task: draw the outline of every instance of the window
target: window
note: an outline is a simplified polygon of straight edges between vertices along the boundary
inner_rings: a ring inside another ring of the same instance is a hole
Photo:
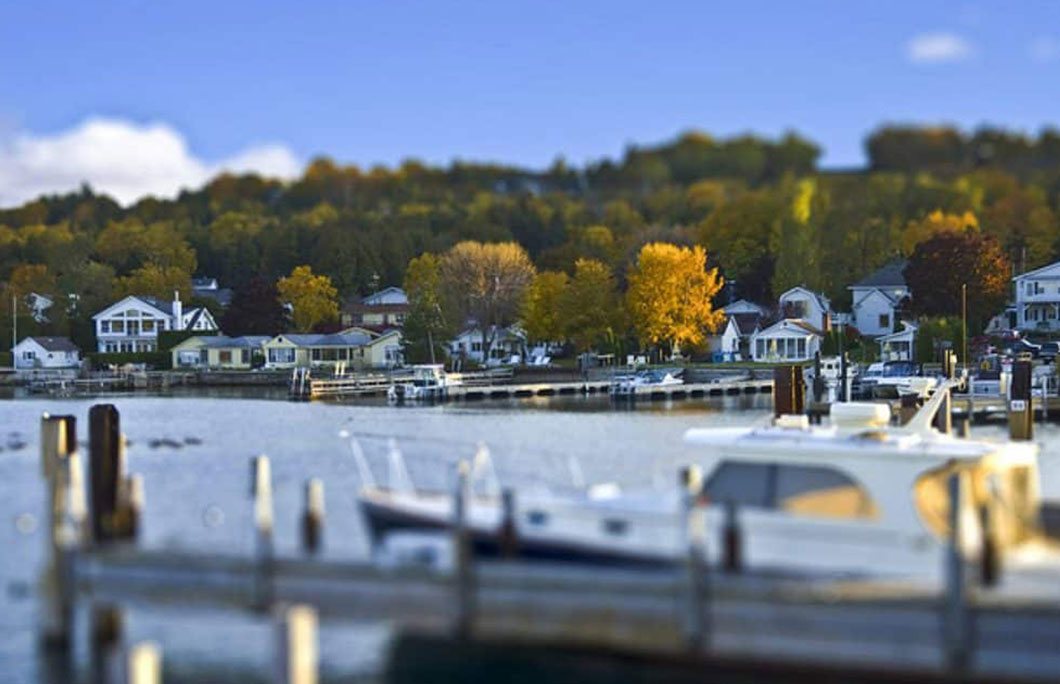
[[[219,353],[219,359],[220,363],[225,364],[230,364],[232,360],[232,354],[230,350],[221,350]]]
[[[139,327],[140,321],[128,321],[128,328],[127,333],[131,336],[139,335]]]
[[[295,349],[291,348],[273,348],[268,350],[268,359],[269,363],[295,363]]]
[[[100,321],[100,333],[110,333],[110,321],[106,320]]]
[[[841,471],[829,467],[726,461],[720,464],[704,485],[703,492],[708,498],[719,503],[732,502],[738,505],[814,516],[844,518],[875,518],[879,513],[865,489]]]
[[[240,354],[241,364],[250,364],[250,349],[241,349]]]
[[[33,351],[29,350],[30,351],[24,351],[22,354],[22,358],[25,360],[31,360],[35,358],[35,354]]]
[[[797,340],[797,357],[801,359],[807,357],[806,348],[806,341],[803,337]]]
[[[112,320],[111,323],[111,332],[116,333],[124,333],[124,321],[118,320]]]
[[[472,342],[471,344],[471,348],[472,352],[481,352],[482,350],[482,343],[480,342]]]
[[[765,341],[759,338],[756,342],[756,358],[765,358]]]
[[[146,319],[142,321],[142,331],[145,333],[151,333],[155,332],[155,321],[150,319]]]
[[[889,329],[890,327],[890,318],[889,314],[880,314],[878,323],[880,328]]]

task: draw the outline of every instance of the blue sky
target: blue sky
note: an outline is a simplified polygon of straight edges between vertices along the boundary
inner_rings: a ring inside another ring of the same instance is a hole
[[[74,2],[5,2],[0,10],[0,181],[32,189],[51,180],[34,145],[79,138],[88,122],[99,120],[143,134],[146,126],[159,126],[183,147],[189,168],[206,173],[222,167],[254,166],[262,148],[302,163],[321,152],[344,162],[392,164],[409,156],[442,163],[457,157],[544,166],[560,153],[572,162],[619,155],[628,142],[655,142],[692,127],[723,135],[750,130],[771,136],[792,128],[821,143],[827,166],[860,165],[864,134],[884,121],[953,122],[966,126],[989,122],[1034,132],[1046,124],[1060,124],[1060,8],[1049,2],[592,2],[196,2],[169,3],[116,1]],[[121,154],[90,140],[72,156],[90,158],[81,173],[91,178]],[[146,137],[131,144],[147,154]],[[52,156],[72,155],[61,145]]]

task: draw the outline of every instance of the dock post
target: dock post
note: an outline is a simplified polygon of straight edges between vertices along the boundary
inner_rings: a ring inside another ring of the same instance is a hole
[[[725,519],[723,535],[724,545],[723,566],[726,573],[735,574],[742,572],[743,558],[743,548],[742,531],[739,525],[737,503],[733,500],[728,500],[725,504]]]
[[[850,401],[848,378],[848,364],[846,352],[844,351],[840,353],[840,370],[839,385],[837,393],[837,401],[844,402]]]
[[[970,418],[967,414],[957,419],[957,424],[956,431],[957,436],[963,439],[968,439],[970,436]]]
[[[128,652],[125,664],[126,669],[124,680],[126,684],[162,684],[162,661],[161,650],[155,642],[144,642],[136,645]]]
[[[683,524],[687,543],[686,560],[687,592],[685,626],[686,643],[689,650],[695,653],[704,652],[708,647],[710,628],[707,603],[709,587],[705,557],[705,520],[702,512],[697,510],[697,504],[702,488],[702,472],[697,466],[691,465],[680,469],[680,485],[682,489],[683,510],[680,519]]]
[[[1016,361],[1013,366],[1008,405],[1008,417],[1010,436],[1011,440],[1033,440],[1033,403],[1031,391],[1031,361]]]
[[[453,539],[456,604],[454,630],[457,638],[464,639],[470,636],[473,621],[474,601],[474,586],[471,530],[468,526],[468,499],[470,466],[466,460],[460,460],[457,469],[457,478],[453,494]]]
[[[319,552],[323,544],[323,534],[325,515],[324,482],[318,478],[310,478],[305,485],[305,492],[304,509],[302,519],[302,540],[303,550],[309,554],[315,554]]]
[[[257,564],[254,585],[254,603],[260,609],[266,609],[272,602],[271,580],[273,553],[273,509],[271,475],[271,466],[268,456],[263,455],[252,458],[253,513],[255,532],[255,556]]]
[[[814,355],[814,369],[813,390],[812,395],[814,403],[821,403],[824,389],[824,383],[821,374],[821,355],[819,350]]]
[[[783,415],[795,413],[794,376],[793,365],[776,366],[773,371],[774,383],[773,387],[774,409],[774,417],[778,418]]]
[[[899,400],[899,407],[898,420],[901,425],[905,425],[916,413],[918,409],[918,397],[915,395],[902,395]]]
[[[317,684],[319,655],[318,636],[318,620],[316,610],[310,606],[301,604],[292,606],[279,606],[275,612],[276,624],[276,671],[275,684]]]
[[[950,475],[948,481],[949,507],[949,536],[945,557],[946,593],[944,635],[946,665],[952,670],[963,670],[967,668],[970,656],[969,649],[969,631],[967,622],[968,616],[966,604],[965,570],[962,543],[962,509],[964,502],[964,481],[959,471]]]
[[[979,511],[982,539],[980,557],[980,582],[983,587],[992,587],[996,585],[1000,577],[1000,556],[997,545],[990,505],[986,504],[981,506]]]
[[[74,490],[84,484],[79,472],[80,462],[76,454],[76,419],[72,416],[51,416],[45,412],[41,420],[41,470],[45,480],[46,491],[47,559],[42,578],[43,592],[40,639],[47,658],[55,657],[59,662],[54,663],[60,668],[69,664],[67,660],[71,651],[73,631],[74,604],[71,572],[74,552],[80,539],[83,520],[77,520],[79,502],[83,519],[83,494]]]
[[[806,413],[806,401],[805,403],[806,389],[803,374],[803,368],[799,365],[791,365],[793,395],[794,399],[792,413],[798,415]]]
[[[502,490],[502,499],[503,513],[502,522],[498,534],[499,551],[502,558],[513,559],[518,556],[518,529],[516,519],[515,492],[512,488],[507,487]]]
[[[118,525],[119,493],[123,467],[123,449],[119,413],[115,406],[108,404],[98,404],[91,407],[89,414],[89,475],[90,495],[89,506],[93,544],[99,546],[107,546],[123,537]],[[106,603],[92,604],[90,616],[90,641],[89,646],[91,679],[98,682],[110,681],[114,658],[122,639],[123,617],[119,608]]]

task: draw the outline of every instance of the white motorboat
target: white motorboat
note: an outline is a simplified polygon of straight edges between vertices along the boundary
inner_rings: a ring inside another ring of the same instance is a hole
[[[412,366],[412,377],[406,381],[393,383],[388,389],[387,396],[390,401],[400,403],[407,401],[428,401],[444,399],[447,395],[449,388],[456,383],[448,377],[442,364],[422,364]]]
[[[612,396],[621,397],[635,396],[640,388],[660,387],[685,384],[681,376],[683,371],[679,369],[648,369],[629,374],[614,376],[609,386],[609,392]]]
[[[822,392],[821,401],[830,403],[842,400],[848,400],[853,394],[853,388],[859,384],[859,365],[848,361],[846,371],[846,393],[841,390],[842,361],[840,356],[820,357],[821,388]],[[804,369],[804,377],[807,389],[807,396],[814,396],[814,383],[815,375],[814,366],[812,365]]]
[[[936,378],[921,376],[915,363],[908,361],[888,361],[883,364],[882,373],[875,377],[871,385],[871,397],[892,399],[910,395],[925,399],[934,391],[938,384]]]
[[[703,515],[709,559],[717,561],[727,505],[735,505],[745,541],[745,563],[750,568],[820,574],[937,577],[942,567],[940,557],[948,535],[947,478],[956,473],[967,486],[961,514],[967,549],[979,543],[977,520],[984,509],[989,511],[998,544],[1007,561],[1040,553],[1037,446],[1023,442],[1000,443],[959,438],[936,431],[931,424],[945,391],[937,392],[904,427],[891,426],[889,406],[863,403],[836,404],[829,426],[810,426],[804,416],[786,416],[766,427],[691,429],[684,436],[706,474],[697,515]],[[676,488],[667,493],[651,492],[635,495],[590,490],[579,496],[520,495],[511,525],[517,530],[517,551],[522,557],[598,563],[672,564],[685,556],[687,542],[683,498]],[[364,487],[358,501],[374,538],[380,542],[391,530],[442,530],[452,524],[453,496],[415,491],[404,477],[405,487]],[[505,518],[497,485],[469,497],[466,521],[479,554],[496,554],[500,551]]]

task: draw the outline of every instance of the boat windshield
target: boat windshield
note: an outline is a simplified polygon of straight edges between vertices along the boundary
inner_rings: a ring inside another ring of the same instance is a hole
[[[830,467],[783,464],[763,462],[723,461],[714,470],[703,487],[703,494],[713,501],[721,503],[732,502],[740,506],[771,510],[778,510],[800,515],[852,519],[873,519],[878,517],[878,509],[865,488],[841,471]]]
[[[1037,473],[1033,466],[1025,463],[1007,464],[1000,458],[982,460],[973,464],[950,464],[928,472],[918,478],[914,488],[914,498],[917,511],[924,524],[932,533],[941,538],[949,537],[949,507],[948,482],[951,475],[957,472],[964,480],[967,494],[963,500],[962,520],[967,521],[963,529],[977,533],[984,509],[988,511],[996,541],[1001,548],[1019,545],[1035,536],[1039,527],[1039,505]]]
[[[908,362],[889,362],[884,367],[882,375],[885,377],[907,377],[917,375],[915,364]]]

